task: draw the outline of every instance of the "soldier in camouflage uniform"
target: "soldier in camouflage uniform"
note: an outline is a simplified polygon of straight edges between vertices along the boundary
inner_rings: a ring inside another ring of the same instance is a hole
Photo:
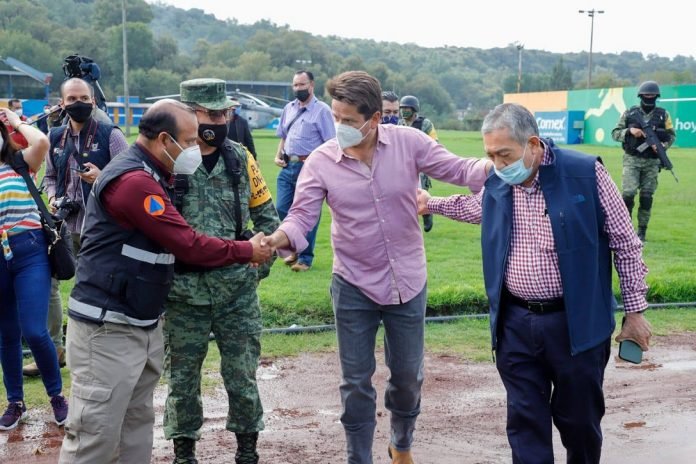
[[[166,308],[165,331],[165,373],[169,386],[164,418],[165,438],[174,440],[175,464],[195,464],[195,441],[200,438],[203,419],[201,396],[201,367],[207,353],[210,333],[214,333],[221,357],[221,373],[228,396],[229,407],[226,428],[237,436],[237,449],[235,460],[236,464],[256,464],[259,458],[256,449],[258,432],[264,428],[262,407],[255,377],[260,355],[261,318],[257,290],[258,281],[269,274],[272,261],[257,268],[246,265],[237,265],[211,270],[181,266],[177,270]],[[199,122],[198,139],[204,162],[193,175],[177,179],[178,208],[185,219],[198,231],[224,237],[244,239],[254,234],[247,227],[251,220],[255,232],[272,233],[280,223],[270,194],[254,158],[242,145],[227,139],[227,114],[232,103],[226,97],[224,81],[216,79],[196,79],[181,82],[181,101],[194,108]]]
[[[419,101],[415,96],[407,95],[400,99],[400,111],[401,119],[398,124],[413,127],[419,129],[436,141],[439,141],[436,131],[432,122],[427,118],[418,115],[419,109]],[[421,186],[422,190],[429,190],[432,186],[430,178],[423,173],[419,174]],[[424,231],[429,232],[433,226],[433,216],[430,214],[423,215]]]
[[[666,149],[674,143],[676,135],[669,113],[662,108],[656,106],[656,101],[660,94],[659,85],[653,81],[646,81],[640,85],[638,92],[641,104],[632,107],[623,113],[617,125],[612,131],[612,138],[616,141],[621,142],[625,153],[623,159],[623,169],[622,192],[624,201],[631,216],[635,201],[635,196],[639,191],[638,226],[638,235],[643,243],[646,239],[646,232],[651,213],[653,197],[658,185],[658,174],[660,170],[661,164],[657,154],[651,147],[641,150],[641,146],[645,141],[645,136],[641,127],[643,121],[649,124],[653,129],[657,137]]]

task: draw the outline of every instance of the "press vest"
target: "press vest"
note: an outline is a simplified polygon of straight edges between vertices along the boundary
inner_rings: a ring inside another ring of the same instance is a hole
[[[75,284],[68,303],[70,317],[97,323],[110,322],[152,328],[156,326],[172,282],[175,258],[172,254],[137,230],[129,230],[122,227],[108,214],[100,196],[110,182],[129,171],[145,170],[168,192],[169,188],[161,173],[148,156],[139,150],[136,146],[132,146],[129,150],[116,157],[104,169],[95,183],[87,206]]]
[[[75,147],[72,137],[68,134],[63,143],[64,132],[69,129],[67,124],[53,129],[49,132],[50,146],[49,154],[52,158],[56,173],[56,197],[65,196],[68,176],[75,175],[69,169],[68,156],[73,156],[80,167],[87,162],[94,164],[102,171],[111,159],[109,144],[112,130],[116,127],[114,125],[95,120],[90,118],[81,130],[78,139],[82,147]],[[86,182],[80,181],[85,205],[93,185]],[[86,146],[89,139],[90,146]]]
[[[646,123],[653,128],[658,139],[662,142],[668,141],[669,137],[665,131],[666,127],[667,113],[663,108],[656,107],[649,113],[650,118]],[[642,153],[636,148],[646,141],[644,137],[637,138],[631,134],[630,130],[626,132],[622,146],[625,152],[634,156],[646,158],[659,158],[653,149],[644,150]],[[648,115],[644,113],[640,106],[633,106],[629,111],[626,118],[626,127],[641,127],[644,117]]]
[[[605,217],[599,201],[595,164],[598,159],[581,153],[555,147],[552,141],[544,139],[554,154],[554,163],[539,167],[539,180],[550,219],[561,279],[572,354],[577,354],[596,346],[609,338],[614,329],[615,323],[613,313],[616,307],[616,301],[612,292],[612,270],[608,236],[604,231]],[[486,182],[482,203],[482,229],[481,234],[484,281],[490,305],[490,321],[493,346],[495,350],[502,291],[511,237],[513,200],[512,188],[491,172]]]

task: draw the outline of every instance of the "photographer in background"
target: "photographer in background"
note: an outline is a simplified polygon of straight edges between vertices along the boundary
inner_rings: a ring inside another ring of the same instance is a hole
[[[109,122],[95,119],[93,115],[96,105],[93,87],[82,78],[69,78],[62,83],[60,105],[69,117],[67,123],[50,131],[50,149],[47,157],[44,184],[51,212],[59,219],[64,220],[72,233],[74,251],[77,256],[80,248],[80,237],[84,216],[85,206],[93,184],[107,163],[117,155],[128,149],[128,144],[121,130]],[[65,365],[65,352],[62,342],[62,309],[59,298],[55,294],[58,290],[58,285],[53,285],[48,320],[49,331],[56,347],[60,364]],[[40,375],[35,363],[24,367],[24,375],[31,376]]]

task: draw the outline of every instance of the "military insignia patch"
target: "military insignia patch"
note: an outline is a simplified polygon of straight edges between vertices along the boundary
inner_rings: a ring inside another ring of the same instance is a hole
[[[158,195],[148,195],[144,201],[144,208],[147,213],[152,216],[159,216],[165,213],[165,203],[162,197]]]
[[[207,129],[203,131],[202,136],[205,141],[212,141],[215,137],[215,133],[214,131],[210,129]]]

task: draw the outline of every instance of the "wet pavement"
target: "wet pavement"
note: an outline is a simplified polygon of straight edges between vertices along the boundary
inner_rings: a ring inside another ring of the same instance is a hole
[[[602,424],[605,438],[602,463],[652,464],[657,463],[682,464],[693,463],[696,453],[696,379],[696,333],[654,338],[655,345],[645,355],[642,365],[627,364],[613,356],[607,368],[605,386],[607,413]],[[473,464],[510,463],[510,453],[505,434],[505,394],[494,365],[490,363],[466,363],[456,357],[443,355],[427,355],[426,360],[426,378],[423,389],[422,412],[418,422],[413,452],[417,464]],[[339,369],[336,353],[302,355],[297,357],[263,361],[257,375],[264,404],[266,429],[260,436],[259,449],[262,463],[296,464],[345,463],[345,442],[339,418],[341,410],[338,393]],[[0,433],[0,463],[56,463],[63,430],[46,422],[51,419],[48,407],[45,411],[32,410],[28,421],[13,431]],[[220,383],[204,397],[205,420],[202,439],[197,446],[200,464],[232,464],[235,448],[234,435],[225,430],[227,399]],[[374,452],[375,464],[389,463],[386,453],[389,436],[388,412],[383,408],[383,393],[387,372],[383,365],[383,353],[378,353],[378,369],[375,375],[375,383],[378,393],[378,413]],[[156,424],[152,463],[168,463],[172,461],[172,445],[163,438],[161,422],[166,386],[159,386],[155,393]],[[565,461],[565,454],[557,434],[555,438],[557,463]]]

